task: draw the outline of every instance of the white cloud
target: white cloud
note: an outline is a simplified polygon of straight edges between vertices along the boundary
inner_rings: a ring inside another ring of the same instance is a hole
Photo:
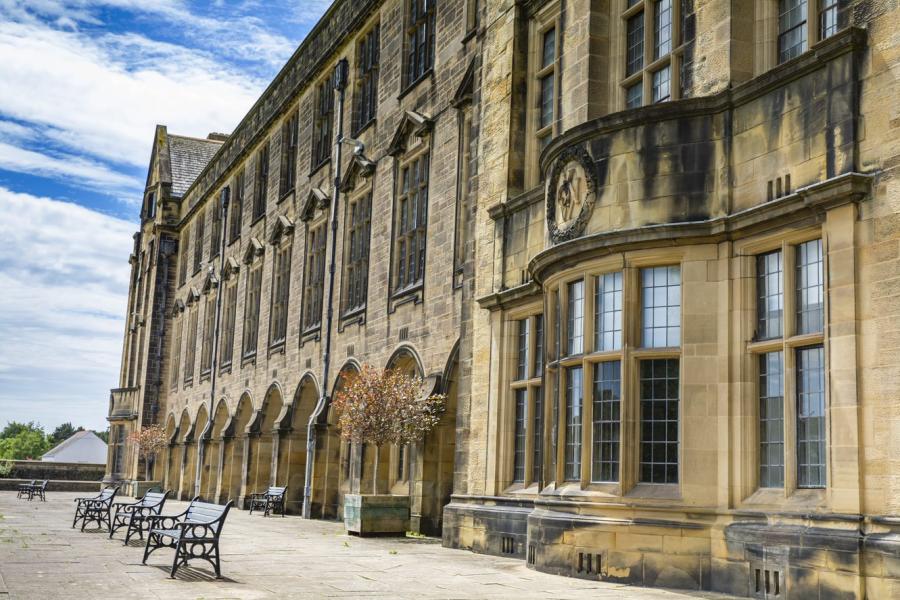
[[[65,421],[103,429],[109,389],[117,385],[130,268],[126,258],[131,250],[134,224],[69,203],[13,192],[0,186],[0,263],[0,338],[5,342],[0,345],[0,426],[7,420],[37,420],[50,427]]]
[[[136,194],[135,202],[140,201],[140,194],[143,187],[141,181],[124,175],[96,162],[75,156],[65,155],[58,157],[28,150],[0,141],[0,169],[50,177],[56,179],[68,179],[78,184],[104,189],[107,193],[114,193],[130,199]]]
[[[255,100],[263,84],[229,70],[208,57],[183,47],[154,41],[135,34],[108,34],[93,36],[55,30],[42,24],[0,23],[0,79],[5,91],[0,96],[0,114],[29,123],[51,142],[62,146],[72,152],[84,153],[106,160],[140,166],[146,166],[154,126],[160,122],[168,124],[172,132],[202,136],[211,131],[229,130],[237,124]]]

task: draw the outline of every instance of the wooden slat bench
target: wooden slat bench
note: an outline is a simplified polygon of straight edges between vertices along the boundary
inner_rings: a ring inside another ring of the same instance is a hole
[[[105,522],[107,527],[111,529],[111,517],[110,512],[113,501],[119,489],[118,486],[104,488],[100,494],[94,497],[84,497],[75,499],[76,504],[76,511],[72,526],[74,528],[80,519],[81,523],[81,531],[84,531],[85,527],[88,522],[96,522],[99,528]]]
[[[224,505],[200,502],[196,496],[185,511],[177,515],[166,516],[162,515],[148,516],[149,528],[145,550],[142,563],[146,564],[148,556],[154,551],[162,547],[175,548],[175,555],[169,577],[174,578],[177,570],[182,565],[187,565],[189,560],[200,559],[207,561],[213,566],[217,578],[221,578],[220,567],[219,538],[227,515],[232,505],[231,501]]]
[[[264,516],[269,516],[270,512],[280,512],[283,518],[285,511],[286,487],[271,486],[264,492],[250,495],[250,515],[255,510],[264,510]]]
[[[111,539],[117,530],[123,527],[127,528],[124,544],[127,545],[132,535],[137,532],[143,541],[144,533],[148,526],[148,521],[145,517],[160,515],[170,491],[161,492],[148,491],[142,498],[134,502],[121,502],[113,504],[114,512],[109,535]]]

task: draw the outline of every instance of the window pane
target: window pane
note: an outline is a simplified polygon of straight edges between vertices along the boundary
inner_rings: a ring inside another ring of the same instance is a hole
[[[584,282],[582,280],[568,284],[568,304],[567,323],[568,327],[567,334],[568,339],[567,344],[567,354],[570,355],[582,354],[583,350],[584,295]]]
[[[627,32],[626,71],[626,75],[631,75],[643,68],[643,49],[644,27],[644,14],[642,12],[630,18],[627,22]]]
[[[671,96],[671,74],[671,66],[667,66],[653,73],[652,90],[653,103],[663,102],[669,100]]]
[[[542,375],[543,371],[543,355],[544,343],[543,338],[544,334],[543,325],[543,315],[535,315],[535,354],[533,358],[533,376],[538,377]]]
[[[583,372],[581,367],[566,368],[566,438],[565,461],[565,480],[570,481],[576,481],[580,480],[581,463],[582,391]]]
[[[648,483],[677,483],[678,481],[679,363],[678,359],[641,360],[640,365],[641,432],[640,437],[640,481]]]
[[[523,482],[525,477],[526,424],[527,422],[527,389],[517,389],[515,392],[515,425],[514,448],[514,464],[513,481],[518,482]]]
[[[542,479],[542,464],[543,456],[542,452],[543,446],[543,394],[542,387],[538,386],[531,389],[534,399],[534,415],[533,444],[533,462],[532,467],[533,475],[532,480],[539,483]]]
[[[783,353],[779,351],[765,354],[759,356],[759,416],[760,448],[759,452],[760,476],[759,483],[760,487],[784,487],[784,421],[783,398]]]
[[[545,68],[551,65],[555,59],[555,47],[556,39],[555,28],[551,28],[544,33],[543,38],[541,62],[541,67]]]
[[[797,443],[798,487],[805,488],[825,487],[825,406],[824,351],[822,346],[797,349],[796,354],[797,380]]]
[[[527,378],[528,355],[528,351],[530,331],[530,324],[529,319],[518,320],[518,347],[517,364],[516,379],[521,380]]]
[[[664,266],[641,269],[642,287],[643,347],[675,347],[680,345],[680,270],[678,266]]]
[[[779,34],[778,38],[779,62],[784,62],[793,58],[806,51],[807,41],[806,23],[807,19],[807,0],[780,0],[779,9]]]
[[[824,326],[824,267],[821,238],[800,244],[796,248],[796,292],[797,314],[797,334],[803,334],[821,332]]]
[[[782,254],[780,250],[757,256],[757,339],[769,339],[781,337],[783,330],[783,303],[782,280]]]
[[[622,347],[622,272],[603,274],[596,279],[595,300],[595,343],[594,347],[596,351],[606,351],[617,350]]]
[[[654,7],[654,59],[657,59],[671,52],[672,32],[672,0],[656,0]]]
[[[621,384],[620,379],[621,361],[598,363],[594,370],[593,392],[592,401],[593,405],[592,432],[592,482],[617,482],[619,477],[619,449]]]
[[[544,77],[540,80],[540,105],[539,128],[543,128],[552,124],[553,118],[554,88],[554,75],[551,74]]]
[[[639,82],[626,89],[626,108],[630,109],[642,106],[643,102],[643,98],[642,94],[643,90],[643,84]]]

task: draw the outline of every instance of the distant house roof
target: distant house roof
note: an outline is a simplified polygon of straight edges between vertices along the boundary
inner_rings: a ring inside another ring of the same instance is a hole
[[[65,462],[76,463],[105,464],[107,457],[107,444],[92,431],[79,431],[44,454],[40,460],[47,462]]]
[[[168,134],[172,186],[171,191],[172,197],[182,197],[213,157],[222,145],[222,139],[204,139]]]

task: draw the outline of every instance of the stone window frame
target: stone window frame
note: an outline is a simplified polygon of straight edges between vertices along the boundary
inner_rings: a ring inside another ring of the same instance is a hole
[[[798,493],[811,494],[824,494],[831,484],[829,452],[830,444],[829,427],[830,387],[826,376],[824,382],[825,449],[824,454],[825,481],[823,486],[801,487],[798,483],[797,412],[797,351],[817,347],[823,348],[825,372],[828,373],[828,297],[827,240],[821,227],[817,226],[777,233],[735,244],[735,254],[745,260],[745,269],[750,275],[742,281],[752,305],[745,312],[745,328],[750,334],[743,343],[752,385],[748,408],[752,423],[748,431],[752,462],[749,478],[749,495],[772,500],[787,499]],[[760,456],[759,407],[760,357],[772,352],[782,352],[782,404],[783,410],[784,482],[780,487],[761,487],[760,482]],[[801,243],[822,239],[823,303],[823,331],[806,334],[797,334],[796,287],[796,249]],[[782,252],[782,335],[778,338],[755,340],[757,312],[756,300],[757,280],[756,257],[778,250]]]
[[[200,271],[203,265],[203,254],[205,230],[206,213],[201,210],[196,212],[193,228],[194,247],[192,273],[195,275]]]
[[[541,484],[543,462],[542,458],[544,413],[543,370],[543,351],[539,360],[538,354],[542,345],[538,339],[538,321],[543,319],[542,305],[531,305],[507,314],[505,318],[505,339],[511,351],[506,354],[508,360],[505,369],[508,373],[506,390],[508,410],[503,422],[507,423],[504,447],[509,449],[508,466],[503,472],[502,486],[510,493],[527,490],[531,493],[536,493]],[[525,392],[524,439],[522,477],[516,476],[517,394]],[[520,355],[520,333],[523,326],[527,328],[528,334],[525,347],[526,357]]]
[[[229,244],[234,243],[241,235],[242,223],[246,192],[246,168],[242,166],[235,175],[232,181],[231,213],[229,223]]]
[[[215,326],[215,296],[218,292],[217,286],[212,286],[203,294],[207,297],[204,303],[204,310],[203,329],[201,341],[201,358],[200,375],[201,381],[209,377],[211,372],[212,356],[212,346],[213,330]]]
[[[402,95],[432,74],[434,67],[435,54],[437,0],[404,0],[403,19]],[[423,8],[421,13],[414,12],[414,8]],[[420,48],[424,50],[424,56],[418,56]],[[420,34],[420,29],[424,27],[424,34]],[[420,35],[424,35],[424,41]]]
[[[325,70],[327,74],[314,85],[312,115],[310,162],[310,170],[311,174],[317,171],[331,160],[334,137],[335,100],[334,79],[334,68],[329,68]]]
[[[192,293],[187,301],[188,325],[186,336],[183,383],[185,388],[190,386],[193,382],[196,359],[196,349],[198,338],[199,303]]]
[[[372,222],[372,209],[374,201],[374,187],[372,178],[368,178],[364,184],[350,194],[345,205],[342,263],[340,314],[342,326],[355,319],[363,323],[368,302],[369,278],[369,259],[371,250]],[[362,301],[352,306],[350,304],[351,269],[364,270],[363,283]],[[351,237],[355,232],[365,234],[359,236],[364,246],[364,253],[354,260],[352,256],[352,250]],[[354,223],[353,218],[353,206],[367,205],[364,223]]]
[[[262,281],[264,262],[262,255],[264,251],[263,247],[254,248],[253,243],[253,239],[248,247],[244,260],[247,266],[245,281],[245,294],[241,349],[242,365],[254,361],[258,350],[259,322],[261,303]]]
[[[256,158],[254,182],[254,190],[251,223],[252,224],[265,217],[267,208],[268,183],[270,156],[270,140],[266,139],[260,146],[256,153]]]
[[[392,242],[390,278],[391,299],[395,299],[409,297],[421,300],[420,292],[424,286],[427,263],[427,242],[428,222],[430,210],[430,187],[432,163],[432,156],[430,142],[423,142],[395,159],[395,184],[392,223]],[[400,232],[401,221],[400,210],[401,200],[407,196],[402,193],[403,171],[415,166],[421,159],[426,161],[425,173],[426,181],[420,188],[425,190],[425,219],[420,220],[417,211],[416,227]],[[417,251],[422,254],[421,261],[416,259],[417,276],[411,283],[407,277],[401,284],[399,265],[400,256],[399,247],[400,243],[409,240],[412,235],[416,235]]]
[[[283,349],[286,342],[290,312],[289,308],[291,275],[291,263],[293,248],[293,224],[288,222],[285,217],[279,217],[270,242],[273,250],[269,320],[268,345],[269,351],[273,352]]]
[[[562,28],[560,1],[556,1],[542,9],[533,16],[529,23],[528,43],[526,108],[528,133],[526,145],[526,188],[530,189],[540,183],[539,159],[542,151],[546,144],[560,133],[561,110],[561,72]],[[548,125],[541,127],[541,101],[542,97],[541,82],[550,77],[553,82],[552,116]],[[550,64],[543,66],[542,61],[545,35],[551,30],[555,31],[554,48],[554,57]]]
[[[208,209],[210,224],[211,222],[210,235],[210,249],[209,256],[211,261],[219,256],[221,251],[222,217],[222,211],[218,199],[220,194],[216,194],[213,198]]]
[[[552,320],[545,323],[545,346],[558,356],[548,356],[544,369],[545,408],[544,421],[553,430],[552,422],[556,422],[557,440],[549,439],[545,456],[546,483],[556,482],[559,489],[580,493],[584,491],[620,496],[627,494],[637,497],[680,497],[684,462],[684,407],[683,338],[679,347],[642,347],[641,273],[644,268],[678,266],[683,274],[684,251],[675,248],[657,251],[629,253],[588,262],[545,283],[546,312]],[[640,373],[642,361],[672,359],[678,362],[678,471],[676,481],[665,483],[642,481],[640,474],[641,420]],[[594,442],[593,388],[598,365],[608,362],[619,362],[619,418],[618,481],[597,481],[592,473]],[[595,296],[596,282],[602,275],[622,271],[622,343],[620,349],[596,351]],[[580,478],[569,479],[565,477],[566,369],[582,368],[582,381]],[[568,290],[569,283],[584,280],[583,353],[566,357]],[[684,322],[684,301],[682,296],[679,321]]]
[[[223,276],[224,281],[223,310],[222,336],[218,347],[220,371],[229,371],[233,361],[236,326],[238,280],[236,267],[231,273],[227,267]]]
[[[281,126],[281,153],[279,183],[279,202],[296,189],[297,169],[297,164],[299,148],[299,109],[295,106],[289,112]]]
[[[381,26],[380,21],[376,21],[358,36],[355,46],[354,84],[352,122],[352,137],[358,137],[361,132],[377,120],[381,47]]]
[[[181,355],[183,343],[184,323],[184,304],[177,300],[173,317],[174,333],[171,343],[171,371],[169,375],[170,379],[170,391],[177,391],[179,382],[179,376],[181,368]]]
[[[326,253],[328,245],[328,224],[327,211],[321,210],[317,218],[306,221],[304,249],[303,288],[300,319],[301,331],[300,341],[301,345],[306,341],[312,339],[318,339],[322,325],[322,315],[324,303],[324,291],[326,260]],[[314,259],[319,264],[314,264]]]
[[[618,0],[618,47],[620,59],[617,69],[619,79],[618,86],[620,100],[618,104],[624,110],[689,97],[691,90],[693,58],[693,41],[696,30],[693,0]],[[641,66],[632,73],[627,72],[628,21],[641,15],[643,16],[643,38]],[[661,2],[670,2],[670,31],[668,51],[656,56],[655,36],[656,32],[657,8]],[[668,95],[658,100],[653,101],[654,78],[668,68]],[[633,106],[629,106],[632,90],[640,90],[640,102]]]
[[[180,232],[178,257],[179,269],[178,283],[179,287],[184,286],[187,281],[189,255],[190,235],[188,226],[184,226]]]

